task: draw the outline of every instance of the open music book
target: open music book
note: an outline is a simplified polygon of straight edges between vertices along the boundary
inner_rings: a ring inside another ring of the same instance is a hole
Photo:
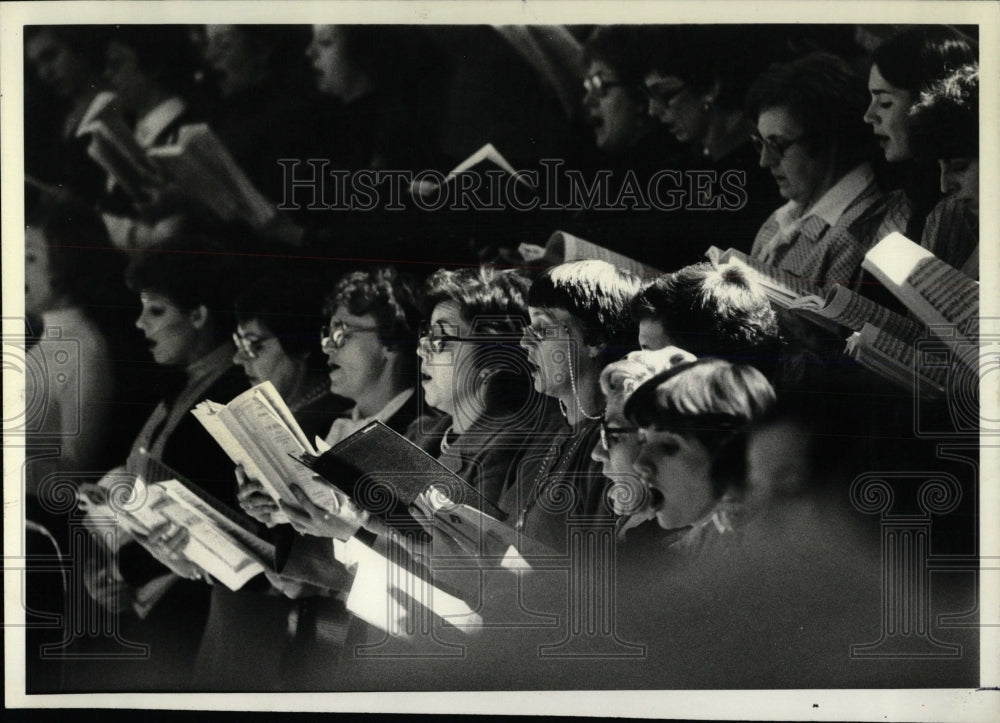
[[[87,151],[89,156],[108,173],[111,178],[133,199],[141,199],[144,195],[144,188],[159,185],[162,181],[156,168],[149,160],[144,149],[138,143],[117,107],[115,93],[105,91],[97,95],[78,126],[76,137],[92,136]]]
[[[189,199],[206,207],[224,221],[244,220],[257,230],[272,222],[278,214],[275,205],[258,191],[239,166],[226,147],[205,123],[181,126],[176,143],[149,149],[148,155],[161,170],[176,181],[179,188]]]
[[[523,243],[519,245],[518,251],[526,262],[547,266],[553,266],[568,262],[593,259],[607,262],[621,269],[630,271],[648,279],[661,275],[662,271],[621,254],[563,231],[555,231],[549,238],[544,247],[533,244]]]
[[[916,350],[912,344],[866,322],[861,330],[850,337],[847,342],[845,353],[860,364],[904,390],[914,392],[921,396],[933,398],[944,396],[949,385],[949,366],[945,364],[931,366],[921,363]]]
[[[253,520],[230,509],[216,498],[145,452],[141,450],[129,460],[128,468],[135,476],[130,495],[109,507],[117,518],[117,522],[160,561],[175,573],[183,576],[185,572],[172,557],[162,555],[161,550],[144,542],[144,538],[155,528],[165,523],[171,523],[186,530],[189,537],[181,553],[182,557],[233,590],[238,590],[251,578],[273,567],[275,550],[273,545],[265,539],[262,526]]]
[[[823,326],[831,323],[856,331],[861,331],[865,324],[870,324],[908,343],[912,343],[927,334],[925,327],[862,296],[837,283],[822,297],[810,295],[792,301],[789,306],[790,310],[807,319]]]
[[[773,305],[783,309],[788,309],[792,303],[804,297],[812,296],[821,298],[825,296],[823,288],[814,282],[799,277],[787,271],[763,263],[738,250],[730,249],[724,251],[712,245],[705,254],[714,266],[718,266],[729,263],[737,265],[744,269],[749,277],[761,285]]]
[[[978,355],[975,351],[979,340],[979,283],[970,278],[898,232],[894,232],[884,238],[867,253],[862,265],[884,285],[936,335],[951,347],[958,358],[971,367],[978,367]]]
[[[463,173],[474,172],[485,177],[488,172],[497,172],[511,176],[515,181],[531,191],[536,191],[535,187],[523,173],[519,173],[499,152],[491,143],[487,143],[455,167],[445,176],[444,183],[451,184],[457,176]],[[422,180],[411,184],[411,193],[422,196],[437,194],[438,184],[429,180]]]
[[[411,442],[377,420],[367,425],[320,455],[308,452],[296,455],[304,469],[311,470],[350,497],[355,503],[391,526],[401,525],[414,529],[417,523],[407,509],[429,488],[440,489],[449,499],[483,511],[500,521],[507,516],[481,495],[475,488]]]
[[[334,494],[326,485],[316,480],[311,472],[293,459],[303,454],[318,456],[319,452],[307,438],[282,398],[271,382],[266,381],[255,386],[223,405],[210,400],[202,401],[191,410],[194,415],[235,464],[242,465],[248,477],[259,481],[275,501],[282,500],[291,505],[298,506],[298,501],[289,488],[290,483],[297,484],[316,504],[335,504]],[[276,522],[288,522],[287,518],[280,512],[275,515]]]

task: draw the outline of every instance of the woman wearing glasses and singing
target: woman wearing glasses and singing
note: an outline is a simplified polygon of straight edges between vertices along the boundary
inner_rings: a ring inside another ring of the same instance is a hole
[[[559,418],[554,405],[535,392],[525,351],[519,343],[523,328],[529,324],[527,305],[528,279],[513,270],[499,271],[486,267],[477,269],[439,270],[427,280],[423,301],[428,320],[422,326],[418,351],[421,382],[426,403],[446,415],[430,425],[419,424],[427,419],[421,416],[407,435],[447,467],[474,486],[490,502],[495,504],[516,473],[521,451],[528,439],[541,437]]]
[[[774,65],[754,82],[746,102],[757,127],[752,137],[759,152],[759,164],[770,171],[785,204],[776,210],[757,232],[751,255],[756,259],[827,287],[833,284],[856,285],[861,273],[861,261],[873,244],[892,231],[902,231],[906,220],[903,200],[882,193],[869,162],[878,151],[862,118],[867,102],[863,83],[846,62],[830,54],[814,53],[789,63]]]
[[[738,31],[721,26],[648,26],[642,40],[645,64],[643,78],[649,114],[695,155],[684,190],[688,192],[685,211],[666,214],[681,218],[680,230],[671,241],[676,248],[671,258],[675,263],[662,263],[659,267],[669,271],[701,260],[708,239],[724,239],[733,248],[749,251],[754,234],[780,200],[769,174],[758,166],[758,156],[748,138],[753,126],[744,109],[745,94],[754,78],[774,59],[781,45],[771,29],[739,27]]]

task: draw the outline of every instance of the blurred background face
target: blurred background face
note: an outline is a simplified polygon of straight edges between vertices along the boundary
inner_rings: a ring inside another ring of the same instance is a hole
[[[456,409],[460,408],[473,390],[475,372],[472,363],[472,354],[475,348],[470,344],[453,340],[441,342],[441,351],[435,351],[431,340],[425,337],[420,340],[417,353],[421,361],[420,372],[425,401],[431,406],[447,414],[454,416]],[[435,338],[445,336],[468,336],[470,329],[461,316],[459,307],[455,302],[447,301],[439,304],[433,310],[430,321],[431,336]]]
[[[783,198],[808,206],[823,193],[830,170],[830,154],[826,152],[809,153],[802,142],[803,128],[784,107],[766,109],[759,114],[757,125],[758,134],[766,143],[760,154],[760,165],[769,169],[778,187],[779,193]]]
[[[304,369],[304,360],[294,358],[287,354],[278,339],[268,327],[255,318],[238,324],[235,333],[237,342],[233,362],[242,367],[251,385],[269,381],[273,384],[280,395],[287,400],[298,384]]]
[[[632,97],[621,84],[621,80],[615,71],[602,61],[594,60],[589,65],[585,78],[584,104],[589,122],[594,132],[596,145],[600,150],[613,153],[629,148],[641,138],[645,131],[645,108]]]
[[[122,109],[129,112],[135,112],[141,109],[149,95],[152,84],[151,79],[140,69],[136,53],[131,47],[118,42],[111,42],[107,50],[105,71],[104,75],[112,89],[116,92],[119,104]]]
[[[649,114],[667,126],[669,131],[681,142],[700,144],[704,139],[707,128],[707,113],[700,98],[687,87],[679,77],[654,72],[646,75],[645,82],[647,92],[650,97],[649,106]]]
[[[43,83],[61,98],[69,100],[81,91],[86,80],[86,67],[83,59],[52,33],[43,30],[28,41],[26,49],[28,59]]]
[[[652,428],[641,428],[638,434],[641,447],[634,464],[634,469],[642,481],[651,491],[654,511],[658,524],[665,529],[678,529],[694,524],[710,512],[715,503],[710,476],[711,459],[706,449],[695,438]]]
[[[339,322],[347,326],[343,346],[337,348],[328,337],[323,339],[323,352],[327,355],[331,392],[355,401],[381,382],[387,363],[386,348],[379,339],[377,332],[372,330],[376,325],[376,319],[370,314],[356,316],[339,307],[328,322],[332,330]]]
[[[868,87],[872,99],[864,117],[865,122],[871,125],[888,162],[897,162],[909,159],[912,155],[909,146],[906,120],[908,112],[914,99],[909,91],[893,86],[881,76],[877,67],[873,65],[870,72]]]
[[[25,312],[32,314],[41,314],[54,308],[58,305],[58,296],[52,286],[51,274],[49,266],[49,252],[48,245],[42,232],[37,229],[29,227],[26,231],[25,242],[25,261],[24,266],[25,288]]]
[[[205,30],[206,43],[205,56],[210,68],[214,71],[221,94],[226,97],[259,84],[267,75],[267,53],[244,32],[233,25],[206,25]]]
[[[185,365],[194,361],[195,350],[199,348],[201,332],[192,319],[192,314],[182,310],[166,296],[152,291],[141,291],[140,296],[142,310],[136,324],[146,338],[153,358],[160,365]]]
[[[570,313],[562,309],[529,307],[530,327],[525,329],[521,344],[527,351],[528,363],[536,391],[555,398],[572,396],[572,388],[570,380],[571,364],[576,378],[580,355],[585,351],[583,333],[579,323]]]
[[[344,98],[348,93],[355,73],[345,53],[346,31],[337,25],[313,25],[313,38],[307,49],[307,55],[311,61],[316,72],[317,87],[320,92],[327,93],[339,98]]]
[[[979,212],[979,161],[977,156],[976,158],[959,158],[939,160],[941,191],[968,204],[970,211],[977,216]]]

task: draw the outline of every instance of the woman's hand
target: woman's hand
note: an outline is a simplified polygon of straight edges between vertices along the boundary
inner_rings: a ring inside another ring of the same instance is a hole
[[[203,572],[199,567],[185,558],[183,553],[190,539],[189,533],[187,529],[170,521],[166,521],[154,528],[145,537],[135,535],[150,551],[175,572],[183,577],[194,580],[203,578]]]
[[[242,465],[236,467],[235,473],[238,485],[237,498],[243,511],[249,516],[270,528],[276,526],[279,521],[275,519],[279,511],[278,504],[267,493],[261,483],[257,480],[247,477]]]
[[[345,541],[351,538],[368,520],[368,513],[360,509],[342,492],[336,491],[334,497],[336,504],[336,509],[326,509],[314,503],[298,485],[292,484],[290,488],[298,503],[298,507],[290,505],[282,500],[278,503],[280,508],[287,516],[291,524],[299,533],[318,537],[333,538]]]

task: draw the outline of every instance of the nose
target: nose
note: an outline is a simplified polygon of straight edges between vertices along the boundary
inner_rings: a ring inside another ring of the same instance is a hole
[[[878,119],[876,112],[876,100],[872,99],[863,117],[864,122],[870,125],[875,126]]]
[[[425,337],[419,337],[416,350],[416,354],[419,359],[426,362],[429,356],[427,349],[427,345],[425,341]]]
[[[135,322],[135,327],[141,330],[145,333],[147,329],[146,328],[146,313],[144,309],[137,318]]]
[[[609,457],[608,452],[601,441],[598,441],[595,445],[591,452],[591,459],[596,462],[603,463],[609,461]]]
[[[942,166],[939,179],[940,189],[943,194],[951,194],[957,191],[959,187],[958,182],[954,174],[944,167]]]

